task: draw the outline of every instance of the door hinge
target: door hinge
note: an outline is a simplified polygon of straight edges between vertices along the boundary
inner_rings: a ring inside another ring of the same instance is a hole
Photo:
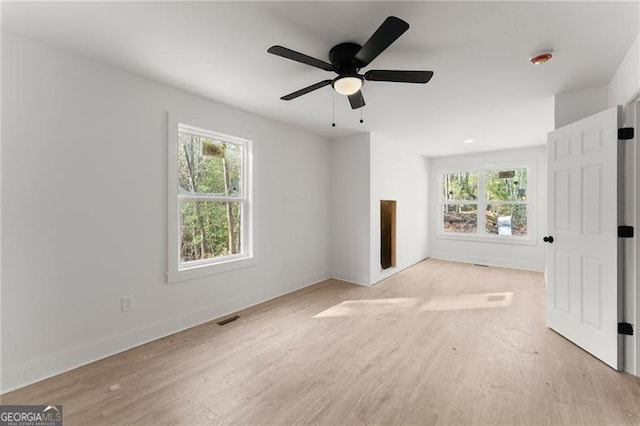
[[[634,138],[634,128],[632,127],[624,127],[618,129],[618,140],[629,140]]]
[[[619,322],[621,323],[618,323],[618,334],[629,335],[633,335],[633,328],[632,324],[623,322]]]
[[[634,236],[634,227],[632,226],[627,226],[621,225],[623,226],[618,226],[618,237],[623,238],[633,238]]]

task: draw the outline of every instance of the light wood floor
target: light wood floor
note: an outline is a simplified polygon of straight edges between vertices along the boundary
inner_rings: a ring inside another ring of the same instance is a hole
[[[2,404],[63,403],[65,425],[122,424],[281,424],[304,423],[357,425],[362,424],[640,424],[640,379],[614,371],[544,326],[544,285],[541,273],[478,266],[429,259],[369,289],[331,280],[240,312],[240,319],[222,327],[212,322],[159,340],[2,396]]]

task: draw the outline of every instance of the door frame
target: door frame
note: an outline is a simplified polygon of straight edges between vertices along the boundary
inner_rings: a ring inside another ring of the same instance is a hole
[[[632,262],[636,273],[635,276],[636,280],[630,283],[631,287],[635,283],[635,288],[636,302],[634,307],[636,316],[635,321],[635,332],[630,343],[635,343],[635,369],[632,374],[640,377],[640,340],[638,337],[638,330],[640,323],[640,277],[637,271],[640,263],[640,238],[636,237],[635,242],[635,258]],[[637,179],[640,174],[640,150],[637,146],[639,140],[638,133],[640,125],[640,91],[634,96],[633,103],[634,118],[633,125],[636,131],[634,132],[635,136],[632,143],[635,150],[635,161],[633,185],[635,186],[635,197],[631,196],[630,198],[635,201],[636,206],[635,211],[636,215],[634,225],[638,226],[640,211],[640,185],[637,184]]]
[[[625,321],[634,324],[634,336],[625,336],[624,355],[625,362],[624,367],[625,371],[636,376],[640,376],[640,340],[638,336],[640,329],[640,275],[639,271],[640,259],[640,236],[636,235],[633,239],[624,242],[624,291],[623,316]],[[624,153],[624,189],[623,224],[634,226],[637,235],[640,220],[640,186],[637,181],[640,176],[640,149],[636,146],[640,141],[638,134],[640,130],[640,92],[639,90],[623,108],[622,118],[624,127],[635,127],[634,138],[625,142]]]

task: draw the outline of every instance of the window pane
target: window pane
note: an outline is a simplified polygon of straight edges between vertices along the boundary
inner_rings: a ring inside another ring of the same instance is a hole
[[[444,232],[467,233],[476,233],[477,229],[477,204],[464,204],[462,205],[444,205],[443,224],[443,228]]]
[[[478,196],[478,177],[477,173],[463,172],[457,172],[455,173],[445,173],[442,177],[443,181],[442,190],[443,191],[442,198],[445,201],[453,200],[458,201],[477,200]]]
[[[207,193],[226,196],[241,196],[240,188],[242,145],[220,141],[186,132],[179,131],[178,158],[179,188],[180,192],[199,193]]]
[[[496,235],[502,235],[527,236],[527,212],[526,205],[487,205],[486,214],[486,233]]]
[[[241,202],[202,201],[180,200],[181,233],[180,250],[180,259],[181,263],[218,257],[241,253]]]
[[[485,187],[488,200],[509,201],[527,201],[527,196],[526,192],[527,184],[527,170],[523,168],[521,169],[515,169],[495,170],[487,171],[485,177]]]

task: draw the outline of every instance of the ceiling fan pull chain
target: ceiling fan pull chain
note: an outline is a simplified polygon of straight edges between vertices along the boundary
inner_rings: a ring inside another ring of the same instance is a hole
[[[361,125],[364,121],[363,120],[363,108],[360,108],[361,115],[359,123],[360,121]]]
[[[332,96],[333,101],[332,108],[332,122],[331,126],[334,127],[336,126],[335,121],[335,91]]]

